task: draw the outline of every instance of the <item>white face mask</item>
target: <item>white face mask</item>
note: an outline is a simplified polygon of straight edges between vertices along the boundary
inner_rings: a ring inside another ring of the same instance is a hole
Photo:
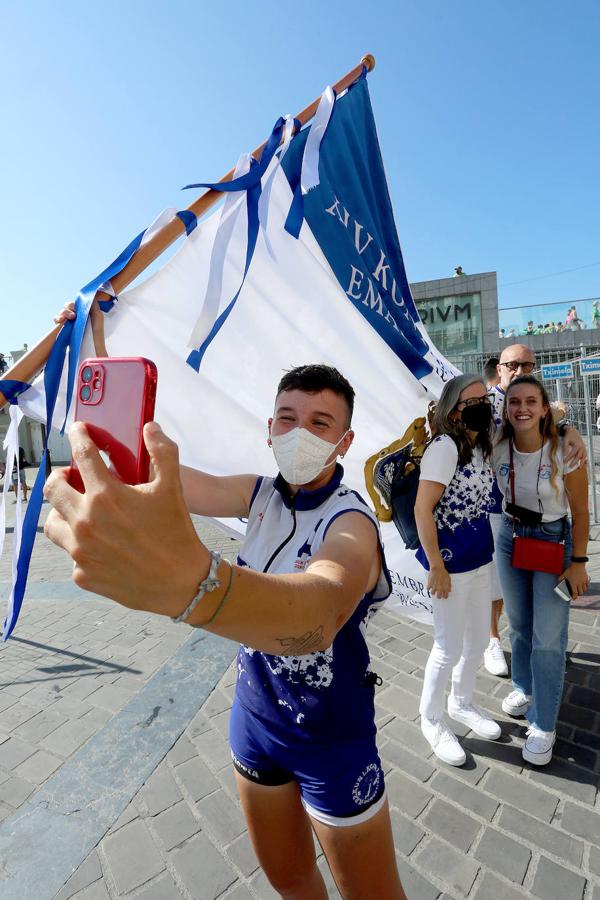
[[[337,443],[333,444],[321,438],[304,428],[297,427],[281,435],[271,435],[272,448],[278,466],[282,476],[290,485],[304,485],[316,479],[325,468],[335,464],[335,459],[325,466],[327,460],[348,433],[347,430]]]

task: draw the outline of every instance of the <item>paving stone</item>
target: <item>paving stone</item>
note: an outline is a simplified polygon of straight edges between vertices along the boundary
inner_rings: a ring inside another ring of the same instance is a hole
[[[131,700],[134,695],[131,691],[126,690],[113,685],[106,685],[101,687],[89,697],[89,701],[94,705],[113,712],[117,712]]]
[[[259,866],[252,844],[247,832],[245,832],[240,835],[228,846],[226,851],[228,856],[242,873],[248,878]]]
[[[396,852],[400,851],[406,856],[410,855],[418,844],[422,839],[425,833],[422,829],[410,819],[399,812],[395,810],[391,818],[392,828],[394,840],[394,845]]]
[[[419,714],[419,698],[414,696],[395,685],[391,685],[378,695],[378,701],[379,705],[388,710],[407,719],[414,720]]]
[[[402,885],[407,896],[411,900],[437,900],[440,895],[440,890],[418,872],[410,864],[400,857],[397,856],[397,863]]]
[[[247,887],[240,882],[235,885],[227,894],[225,900],[254,900],[253,895],[251,895]],[[332,898],[332,900],[336,900],[336,898]],[[337,899],[339,900],[339,894]]]
[[[195,747],[186,735],[182,734],[167,755],[167,760],[171,765],[175,767],[197,755],[197,751]]]
[[[40,710],[39,707],[30,705],[15,698],[11,698],[12,705],[1,713],[0,718],[3,730],[8,733],[12,731],[38,714]]]
[[[86,722],[85,719],[76,719],[66,722],[42,740],[40,745],[44,748],[65,758],[69,757],[73,753],[98,731],[97,725],[91,721]]]
[[[518,884],[522,884],[531,858],[531,851],[527,848],[502,834],[494,828],[487,827],[475,851],[475,856],[482,862],[508,879]]]
[[[553,751],[556,756],[593,772],[596,766],[597,754],[592,748],[580,746],[560,738],[556,740]]]
[[[231,704],[226,696],[219,688],[215,688],[204,703],[202,707],[203,712],[209,717],[211,717],[230,709]]]
[[[490,872],[486,872],[482,880],[476,889],[474,896],[474,900],[522,900],[529,895],[518,889],[513,885],[503,881]]]
[[[219,788],[219,783],[204,762],[199,757],[195,757],[178,766],[176,770],[177,776],[181,781],[193,800],[196,802]]]
[[[199,813],[209,822],[210,831],[216,835],[217,839],[224,844],[236,837],[246,830],[245,820],[240,810],[228,797],[223,790],[219,790],[201,800],[198,804]]]
[[[462,812],[454,806],[441,799],[435,799],[428,807],[426,812],[421,821],[424,826],[432,832],[450,843],[458,849],[466,853],[481,829],[480,823],[475,819]]]
[[[468,894],[480,868],[475,861],[454,849],[436,838],[432,838],[417,855],[416,860],[422,868],[464,895]]]
[[[596,876],[600,876],[600,848],[596,847],[591,847],[590,851],[589,864],[590,871],[594,873]]]
[[[588,709],[575,706],[563,702],[560,709],[559,716],[560,721],[569,723],[585,730],[593,731],[595,718],[592,712]]]
[[[155,881],[150,884],[145,884],[141,893],[136,895],[141,900],[181,900],[183,895],[175,883],[170,873],[165,872]]]
[[[562,816],[562,827],[567,831],[583,838],[596,846],[600,844],[600,814],[594,813],[572,803],[566,802]]]
[[[395,770],[386,780],[386,788],[390,803],[408,816],[415,818],[420,814],[430,801],[433,795],[430,791],[399,773]]]
[[[490,793],[520,809],[548,822],[551,821],[558,804],[558,798],[547,792],[528,783],[524,778],[515,777],[503,771],[496,770],[490,772],[485,782],[485,790]]]
[[[160,873],[165,867],[164,862],[145,825],[138,819],[104,840],[102,846],[106,859],[117,889],[118,893],[127,893]]]
[[[553,826],[548,825],[509,806],[503,806],[498,823],[505,831],[513,832],[517,836],[576,866],[581,865],[584,845],[569,835]]]
[[[435,767],[420,757],[410,752],[394,740],[389,740],[381,754],[384,758],[402,771],[423,782],[427,781],[435,771]]]
[[[186,730],[186,736],[191,739],[194,740],[200,735],[212,729],[212,726],[208,717],[201,710],[193,717]]]
[[[537,768],[532,767],[528,774],[530,781],[544,786],[579,801],[593,805],[596,797],[598,781],[598,776],[594,774],[568,764],[563,761],[553,758],[549,765]]]
[[[600,734],[594,733],[580,729],[576,729],[573,736],[573,741],[579,745],[583,745],[588,746],[600,751]]]
[[[431,787],[443,794],[460,806],[491,822],[499,803],[498,800],[489,796],[480,789],[475,789],[465,784],[444,772],[439,771],[431,782]]]
[[[249,882],[252,889],[252,896],[256,896],[262,900],[280,900],[280,894],[274,891],[261,868],[259,869]]]
[[[7,818],[15,812],[13,807],[5,803],[0,800],[0,822]]]
[[[18,777],[14,776],[2,782],[0,789],[0,797],[2,801],[17,809],[30,795],[34,789],[34,785],[28,781]]]
[[[130,803],[110,828],[109,833],[113,833],[121,828],[125,825],[139,817],[138,811],[134,803]]]
[[[568,898],[572,900],[582,900],[586,882],[585,878],[542,856],[539,861],[532,889],[532,894],[544,900],[564,900]]]
[[[194,816],[185,802],[179,802],[157,815],[151,822],[151,826],[156,832],[167,852],[200,831],[200,824]]]
[[[484,762],[492,762],[497,765],[501,765],[506,768],[513,774],[517,774],[522,770],[523,762],[521,754],[521,748],[512,742],[490,741],[471,736],[466,738],[461,742],[465,750],[473,754],[476,759],[483,758]]]
[[[422,760],[433,755],[429,744],[423,735],[419,726],[398,717],[393,717],[379,733],[392,738],[400,743],[405,745],[414,753],[418,753]]]
[[[182,799],[181,793],[166,764],[161,764],[152,774],[141,790],[138,796],[142,801],[148,814],[154,816],[172,806]]]
[[[181,848],[173,850],[169,855],[170,862],[189,893],[194,900],[212,900],[238,879],[226,862],[205,835],[201,833],[190,840]]]
[[[211,730],[203,733],[194,738],[194,742],[199,752],[211,770],[215,772],[231,764],[231,756],[228,742],[215,730],[211,728]]]
[[[228,742],[229,736],[229,731],[230,709],[227,710],[219,714],[214,715],[211,719],[211,722],[214,728],[220,733],[224,740]]]
[[[104,880],[97,881],[87,888],[73,896],[75,900],[111,900],[109,893]]]
[[[392,625],[387,629],[391,634],[404,640],[405,641],[411,642],[422,636],[424,632],[415,625],[409,624],[405,622],[401,622]]]
[[[102,870],[99,858],[96,850],[93,850],[57,894],[54,900],[67,900],[75,894],[102,878]]]
[[[0,744],[0,767],[9,772],[30,757],[36,752],[36,748],[31,744],[12,737]]]
[[[40,785],[62,764],[63,760],[43,750],[39,750],[20,765],[16,767],[14,771],[18,776],[36,784]]]

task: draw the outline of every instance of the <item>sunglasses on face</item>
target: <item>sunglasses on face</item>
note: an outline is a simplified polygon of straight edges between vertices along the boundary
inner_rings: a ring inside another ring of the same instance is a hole
[[[532,372],[535,366],[534,362],[514,361],[510,361],[508,362],[501,362],[500,365],[504,366],[512,372],[516,372],[520,368],[526,375]]]

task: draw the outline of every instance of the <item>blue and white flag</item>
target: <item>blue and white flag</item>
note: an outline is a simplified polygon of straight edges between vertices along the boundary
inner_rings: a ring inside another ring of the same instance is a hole
[[[355,441],[344,462],[346,483],[366,496],[363,468],[367,458],[402,435],[412,420],[422,414],[456,370],[433,346],[424,329],[411,296],[395,224],[365,77],[337,99],[328,88],[312,124],[293,136],[290,116],[278,120],[260,161],[241,156],[233,183],[216,186],[228,192],[225,206],[197,224],[182,214],[188,233],[177,253],[158,271],[105,307],[106,343],[110,356],[148,356],[159,367],[156,419],[180,447],[181,462],[221,476],[242,472],[274,474],[277,468],[267,442],[267,420],[272,413],[276,387],[284,371],[298,365],[323,362],[338,368],[356,388]],[[411,551],[406,551],[392,524],[383,526],[383,538],[395,588],[389,605],[416,617],[431,610],[423,571]],[[18,397],[19,409],[45,422],[44,392],[38,382]],[[64,371],[52,423],[60,429],[67,410],[68,374]],[[89,326],[72,352],[75,359],[96,355]],[[234,533],[243,530],[240,522],[229,522]],[[84,323],[88,308],[81,307],[79,321]]]

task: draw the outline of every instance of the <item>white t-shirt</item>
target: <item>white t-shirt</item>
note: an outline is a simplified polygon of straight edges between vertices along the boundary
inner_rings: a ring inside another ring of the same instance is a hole
[[[535,511],[540,511],[540,500],[543,513],[542,522],[556,521],[569,513],[569,506],[564,483],[564,476],[576,470],[579,464],[575,462],[564,464],[562,448],[559,443],[556,455],[557,471],[555,488],[550,481],[552,468],[550,452],[550,443],[545,443],[543,449],[528,453],[519,452],[514,447],[515,491],[517,505]],[[514,502],[509,482],[510,462],[509,440],[505,439],[495,446],[493,454],[493,463],[498,485],[504,497],[504,510],[507,502]]]
[[[490,463],[484,459],[480,447],[474,447],[471,462],[458,466],[458,450],[450,435],[438,435],[424,452],[421,464],[420,479],[446,485],[446,489],[434,511],[439,548],[449,573],[470,571],[491,562],[493,551],[493,542],[489,521],[489,514],[493,476]],[[429,564],[421,545],[417,551],[417,559],[428,569]]]

